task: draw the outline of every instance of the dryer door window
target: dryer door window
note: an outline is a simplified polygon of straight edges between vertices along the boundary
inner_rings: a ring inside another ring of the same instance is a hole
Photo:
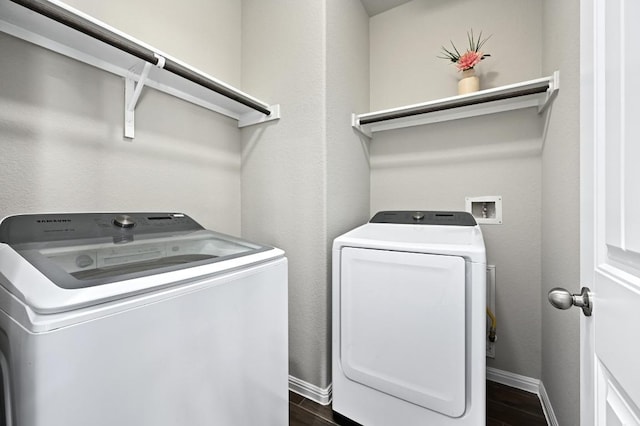
[[[342,251],[340,290],[340,360],[345,376],[351,380],[417,405],[454,417],[463,416],[466,407],[465,306],[465,260],[461,257],[345,247]]]

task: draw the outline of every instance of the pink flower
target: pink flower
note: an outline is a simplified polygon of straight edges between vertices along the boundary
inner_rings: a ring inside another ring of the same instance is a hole
[[[483,52],[468,51],[461,56],[460,56],[456,64],[459,71],[463,71],[471,69],[481,61],[484,57]]]

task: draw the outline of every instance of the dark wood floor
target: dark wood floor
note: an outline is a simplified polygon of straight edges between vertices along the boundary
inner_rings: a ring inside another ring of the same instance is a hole
[[[530,393],[488,381],[487,386],[487,426],[543,426],[547,425],[539,399],[535,394]],[[333,418],[331,406],[323,406],[290,391],[290,426],[333,426],[338,424]]]

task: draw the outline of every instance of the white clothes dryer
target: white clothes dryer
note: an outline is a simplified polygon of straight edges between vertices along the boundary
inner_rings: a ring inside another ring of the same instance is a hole
[[[0,223],[0,363],[1,383],[0,426],[152,426],[259,425],[281,426],[288,423],[287,262],[283,251],[204,229],[188,216],[178,213],[77,213],[10,216]]]
[[[336,417],[346,424],[373,426],[401,425],[406,426],[477,426],[485,424],[486,255],[482,233],[473,216],[465,212],[442,212],[387,211],[377,213],[369,222],[335,239],[333,246],[332,339],[333,410]]]

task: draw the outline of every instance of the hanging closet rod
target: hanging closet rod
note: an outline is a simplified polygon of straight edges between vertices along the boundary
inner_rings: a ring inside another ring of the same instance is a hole
[[[59,6],[43,0],[10,0],[13,2],[83,33],[87,35],[154,65],[159,65],[161,55],[124,37],[98,25]],[[168,58],[164,58],[164,64],[162,68],[185,79],[211,90],[268,116],[272,113],[268,108],[251,98],[236,92],[215,81],[188,68]]]
[[[359,124],[363,125],[412,116],[463,107],[490,102],[530,95],[546,92],[550,86],[548,81],[544,81],[543,83],[537,86],[509,92],[507,93],[499,93],[492,95],[485,95],[480,97],[443,102],[435,105],[423,105],[398,111],[386,111],[375,114],[367,114],[359,119]]]

